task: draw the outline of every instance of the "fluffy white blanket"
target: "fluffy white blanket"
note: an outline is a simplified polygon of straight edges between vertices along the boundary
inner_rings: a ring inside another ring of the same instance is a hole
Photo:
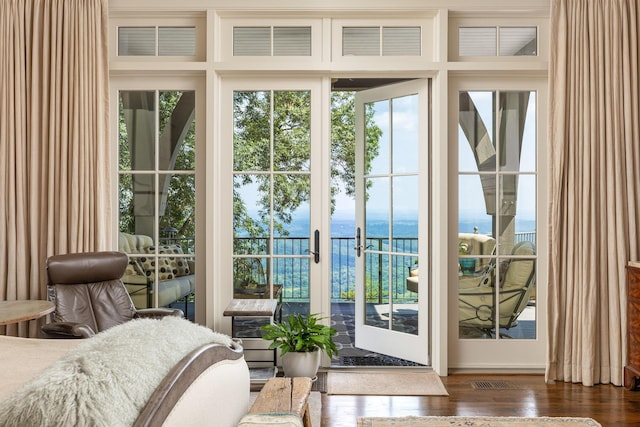
[[[231,338],[177,317],[167,317],[160,320],[152,319],[135,320],[112,328],[86,340],[80,345],[0,403],[0,426],[107,426],[112,427],[132,425],[152,393],[173,366],[194,349],[208,343],[231,344]]]

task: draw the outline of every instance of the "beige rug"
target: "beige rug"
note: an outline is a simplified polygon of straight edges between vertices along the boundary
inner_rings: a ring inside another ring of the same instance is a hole
[[[309,398],[309,406],[311,419],[313,427],[321,427],[321,411],[322,407],[321,398],[321,393],[319,392],[311,391]],[[260,392],[250,392],[250,404],[253,404],[259,393]]]
[[[329,371],[327,382],[327,394],[332,395],[409,395],[413,396],[428,395],[449,396],[439,376],[432,372],[349,372]]]
[[[460,417],[456,416],[450,417],[424,416],[426,417],[410,417],[390,418],[368,417],[359,417],[357,421],[357,427],[455,427],[459,426],[468,427],[531,427],[535,426],[546,427],[601,427],[601,425],[591,418],[542,417],[533,418],[517,417]]]

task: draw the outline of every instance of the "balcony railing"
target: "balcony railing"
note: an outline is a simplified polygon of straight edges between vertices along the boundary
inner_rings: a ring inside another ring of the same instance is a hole
[[[418,238],[398,238],[393,240],[394,251],[410,255],[389,256],[382,252],[389,250],[389,240],[385,238],[370,238],[365,242],[368,249],[367,255],[367,301],[384,303],[392,294],[395,301],[415,301],[418,295],[406,289],[406,281],[409,267],[417,264]],[[267,277],[272,277],[272,283],[283,284],[282,295],[284,301],[302,301],[309,298],[309,286],[308,265],[310,261],[305,255],[309,250],[309,238],[274,238],[274,255],[270,266],[265,257],[261,257],[254,251],[250,251],[253,255],[249,257],[241,257],[236,260],[247,259],[246,263],[262,266],[261,269],[250,268],[250,277],[243,277],[242,282],[267,283]],[[331,299],[335,302],[355,300],[355,269],[356,257],[353,238],[342,237],[331,239]],[[249,248],[263,248],[257,253],[266,253],[267,239],[237,238],[238,247]],[[274,269],[270,275],[269,268]]]
[[[243,242],[245,247],[252,248],[250,252],[255,254],[246,259],[256,261],[260,268],[253,268],[249,280],[255,283],[267,283],[267,277],[273,277],[273,283],[283,284],[282,295],[284,301],[304,301],[309,299],[309,277],[308,270],[310,258],[303,256],[309,252],[309,239],[293,237],[274,238],[274,253],[272,265],[267,262],[266,251],[268,239],[256,238],[236,238],[236,241]],[[382,303],[388,300],[391,294],[396,302],[409,302],[417,300],[418,295],[406,289],[406,280],[410,268],[416,268],[418,259],[418,238],[393,238],[393,252],[404,254],[390,256],[385,253],[389,251],[389,238],[368,238],[365,243],[368,250],[365,276],[367,301]],[[349,237],[332,237],[330,254],[331,266],[331,302],[346,302],[355,300],[356,254],[354,248],[354,239]],[[188,254],[193,248],[194,238],[166,238],[161,243],[179,243]],[[535,242],[536,231],[515,233],[515,243],[525,240]],[[269,274],[269,268],[273,268],[273,274]]]

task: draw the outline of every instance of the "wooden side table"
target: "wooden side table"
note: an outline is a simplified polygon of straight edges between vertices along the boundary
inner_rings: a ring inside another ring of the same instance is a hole
[[[0,326],[32,320],[40,318],[54,311],[55,306],[52,302],[43,300],[16,300],[14,301],[0,301]]]
[[[224,316],[230,316],[232,323],[232,337],[242,339],[245,358],[250,369],[251,379],[251,384],[262,384],[277,373],[277,350],[268,348],[270,343],[262,339],[259,335],[254,337],[237,337],[236,318],[273,318],[275,314],[279,304],[277,299],[256,299],[252,298],[246,299],[237,299],[233,298],[223,313]]]
[[[236,317],[274,317],[278,303],[278,299],[239,299],[233,298],[223,313],[224,316],[231,316],[232,320]],[[236,336],[234,334],[233,323],[232,324],[232,336]]]

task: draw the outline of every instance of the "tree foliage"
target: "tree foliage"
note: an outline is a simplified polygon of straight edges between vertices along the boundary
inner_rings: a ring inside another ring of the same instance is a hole
[[[273,212],[274,232],[281,236],[288,235],[285,225],[291,222],[293,212],[310,199],[310,184],[308,175],[303,173],[309,171],[311,151],[310,140],[310,128],[311,112],[310,93],[305,91],[247,92],[235,92],[234,97],[234,168],[236,172],[234,186],[234,231],[251,236],[268,236],[271,222],[270,212]],[[331,213],[335,210],[336,196],[341,189],[349,196],[355,196],[355,115],[354,92],[333,92],[332,97],[331,120]],[[379,140],[383,131],[373,122],[373,111],[368,111],[366,118],[367,140],[366,165],[379,154]],[[258,217],[253,219],[247,209],[246,202],[242,200],[242,189],[255,184],[257,193]]]
[[[176,170],[188,172],[183,174],[160,173],[159,179],[160,191],[160,230],[171,228],[176,229],[176,237],[195,237],[195,178],[194,174],[195,160],[195,122],[191,119],[184,121],[185,129],[180,129],[177,133],[172,118],[176,113],[193,117],[194,104],[191,98],[183,98],[184,92],[178,91],[159,92],[158,130],[161,150],[171,154],[161,159],[160,170]],[[119,144],[119,167],[121,171],[127,171],[132,173],[121,173],[119,177],[120,197],[120,231],[135,232],[135,182],[144,180],[150,185],[153,180],[151,175],[135,173],[153,169],[155,150],[155,141],[148,138],[136,139],[137,135],[131,129],[131,121],[148,119],[155,109],[155,92],[131,91],[120,97]],[[136,119],[128,119],[126,115],[134,115]]]
[[[336,195],[341,187],[349,197],[355,197],[355,160],[356,156],[355,135],[356,124],[355,119],[355,92],[332,92],[331,124],[331,156],[332,160],[331,177],[331,213],[335,211]],[[379,155],[379,141],[382,135],[382,130],[374,123],[374,109],[367,109],[365,116],[366,141],[365,160],[365,168],[369,168],[373,159]],[[370,171],[365,170],[365,174]]]
[[[310,200],[311,120],[311,95],[309,91],[239,91],[234,93],[234,131],[233,148],[234,188],[233,195],[234,229],[237,236],[268,237],[273,220],[274,233],[280,236],[288,236],[287,225],[291,223],[295,211]],[[355,121],[353,92],[333,92],[332,97],[331,120],[331,212],[335,210],[336,196],[340,190],[352,198],[355,193]],[[178,236],[195,236],[195,177],[191,174],[161,174],[161,186],[164,178],[170,181],[165,193],[161,190],[161,206],[165,209],[160,219],[160,229],[175,228]],[[141,169],[136,167],[133,144],[145,142],[132,140],[124,112],[133,108],[128,104],[133,96],[138,95],[138,109],[153,92],[130,92],[126,102],[120,99],[119,146],[120,151],[119,162],[120,170],[134,172]],[[171,150],[178,153],[171,157],[171,164],[161,165],[161,170],[193,171],[195,167],[195,127],[192,121],[187,131]],[[120,174],[120,230],[133,232],[135,228],[133,174]],[[159,93],[159,133],[170,130],[172,113],[185,106],[180,104],[183,92],[169,91]],[[367,142],[366,165],[379,154],[378,144],[382,131],[374,124],[372,112],[366,116]],[[243,196],[249,188],[256,192],[253,201],[244,200]],[[155,107],[147,100],[147,112]],[[252,252],[267,248],[246,248]]]
[[[284,225],[291,223],[293,213],[304,203],[309,201],[310,193],[309,169],[311,148],[310,141],[310,93],[306,91],[254,91],[234,93],[234,182],[234,230],[242,230],[251,236],[268,236],[273,213],[274,230],[278,235],[285,236],[289,233]],[[242,197],[248,187],[255,188],[257,209],[257,217],[252,217]]]

